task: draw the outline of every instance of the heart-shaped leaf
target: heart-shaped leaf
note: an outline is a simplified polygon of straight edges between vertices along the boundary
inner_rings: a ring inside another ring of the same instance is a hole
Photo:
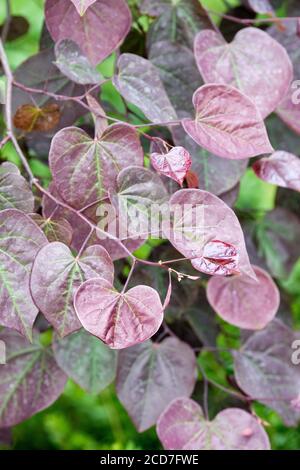
[[[98,0],[71,0],[74,5],[80,16],[83,16],[88,8]]]
[[[176,113],[172,106],[161,81],[158,70],[149,60],[133,54],[126,53],[121,55],[118,61],[118,75],[115,75],[113,81],[114,85],[124,98],[139,108],[151,122],[166,122],[178,119]]]
[[[93,394],[98,394],[110,384],[114,380],[116,373],[116,352],[112,350],[105,345],[97,338],[96,338],[83,329],[70,335],[65,338],[61,339],[56,338],[53,345],[55,358],[58,364],[64,372],[86,391]]]
[[[178,398],[171,403],[161,416],[157,424],[157,431],[159,438],[165,449],[170,450],[268,450],[270,446],[269,440],[267,434],[262,426],[255,417],[241,409],[235,408],[230,408],[223,410],[215,417],[213,421],[208,421],[204,416],[201,407],[194,401],[188,398]]]
[[[120,293],[115,290],[110,282],[104,279],[91,279],[82,284],[76,293],[74,303],[77,315],[85,329],[102,340],[106,344],[113,349],[122,349],[145,341],[155,334],[159,328],[163,319],[163,308],[158,293],[150,287],[141,285],[135,287],[124,293]]]
[[[130,165],[143,165],[143,151],[136,132],[134,128],[125,124],[116,124],[108,127],[99,138],[93,139],[80,128],[72,127],[63,129],[55,135],[52,141],[49,157],[50,166],[56,187],[62,198],[74,207],[80,208],[102,199],[107,196],[107,191],[112,191],[116,186],[116,179],[119,172]]]
[[[219,315],[227,322],[241,328],[252,330],[258,330],[263,328],[273,319],[277,312],[279,307],[280,297],[277,286],[267,272],[257,266],[253,266],[258,281],[256,281],[244,275],[239,275],[231,277],[214,277],[210,278],[207,288],[207,297],[210,304]]]
[[[239,89],[253,101],[264,118],[276,109],[283,97],[287,93],[293,77],[293,67],[285,49],[267,33],[257,28],[249,27],[241,30],[237,33],[233,41],[229,44],[216,32],[212,30],[201,31],[195,38],[195,56],[198,67],[203,78],[206,83],[218,83],[230,85]]]
[[[38,311],[32,300],[29,288],[29,278],[32,264],[37,253],[40,248],[47,243],[47,239],[40,228],[26,215],[17,209],[8,209],[0,212],[1,237],[0,238],[0,284],[1,288],[0,299],[0,325],[15,329],[25,336],[30,340],[32,339],[32,327],[38,312]]]
[[[207,274],[214,275],[218,275],[225,276],[238,273],[238,259],[239,257],[236,248],[232,245],[219,240],[213,240],[205,245],[203,251],[203,256],[200,258],[196,258],[192,260],[192,264],[194,267],[196,269]]]
[[[194,388],[197,374],[195,355],[191,347],[175,338],[168,337],[159,344],[148,341],[119,352],[117,380],[116,385],[118,398],[127,410],[139,432],[142,432],[156,423],[158,417],[170,402],[175,398],[182,396],[190,396]]]
[[[152,16],[159,16],[150,26],[147,37],[148,43],[153,44],[160,41],[165,40],[191,48],[193,47],[194,36],[203,29],[211,26],[211,22],[205,9],[203,8],[198,0],[147,0],[143,0],[141,4],[141,11]]]
[[[18,168],[13,164],[9,162],[3,162],[0,167],[0,210],[11,208],[18,209],[29,213],[34,211],[34,196],[26,180],[20,173]]]
[[[214,240],[220,240],[224,243],[234,246],[239,256],[238,268],[240,272],[255,278],[246,250],[243,233],[238,220],[235,214],[222,200],[208,192],[196,189],[183,189],[175,193],[170,200],[170,210],[173,215],[173,220],[170,232],[166,234],[176,249],[186,257],[191,259],[204,257],[203,255],[206,244]]]
[[[227,85],[210,84],[199,88],[194,94],[193,99],[196,115],[194,120],[188,119],[183,119],[182,124],[186,132],[201,146],[221,157],[232,159],[240,159],[252,157],[266,153],[271,153],[273,149],[269,141],[264,123],[258,110],[252,101],[238,90]]]
[[[265,404],[275,410],[280,414],[287,426],[295,426],[300,419],[300,411],[293,406],[293,401],[299,396],[300,384],[300,372],[299,365],[293,365],[291,358],[293,352],[292,345],[297,335],[291,329],[278,320],[274,320],[264,331],[253,333],[242,347],[240,351],[235,352],[235,360],[234,365],[235,377],[239,386],[248,396]]]
[[[83,85],[100,83],[103,78],[99,72],[92,65],[86,56],[82,52],[79,46],[74,41],[67,39],[57,42],[55,47],[56,65],[63,74],[67,76],[70,80]]]
[[[73,300],[74,294],[77,289],[85,280],[97,277],[101,277],[111,283],[113,282],[114,272],[113,264],[110,257],[104,248],[100,246],[90,246],[79,256],[75,257],[67,246],[59,242],[54,242],[45,246],[39,251],[33,264],[30,283],[31,292],[35,303],[39,309],[62,337],[80,328],[81,324],[76,315],[73,306]]]
[[[9,427],[17,424],[51,405],[63,392],[67,377],[59,367],[54,359],[51,349],[44,347],[35,339],[34,344],[30,344],[26,339],[9,329],[6,329],[0,332],[0,339],[5,342],[6,348],[6,365],[0,365],[0,394],[1,398],[0,407],[0,427]]]
[[[47,0],[45,7],[45,15],[47,27],[54,41],[57,42],[63,39],[70,39],[82,47],[82,50],[94,66],[103,60],[115,50],[123,41],[130,29],[131,25],[131,14],[126,2],[123,0],[97,0],[92,4],[88,8],[82,16],[78,15],[78,11],[69,1],[61,0]]]
[[[174,147],[166,153],[162,154],[158,153],[153,153],[150,155],[151,163],[154,169],[159,173],[172,179],[182,186],[184,180],[186,175],[190,168],[192,163],[191,157],[188,151],[183,147]]]
[[[277,151],[268,158],[263,158],[254,163],[253,168],[257,176],[267,182],[275,185],[300,191],[300,158],[287,152],[281,151]]]
[[[254,12],[262,14],[274,13],[274,10],[280,6],[282,2],[282,0],[244,0]]]

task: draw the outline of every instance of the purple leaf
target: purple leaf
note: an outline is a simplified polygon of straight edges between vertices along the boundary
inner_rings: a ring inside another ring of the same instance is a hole
[[[59,242],[53,242],[44,247],[39,251],[33,264],[31,276],[30,285],[32,296],[36,305],[46,318],[54,327],[61,337],[79,329],[81,324],[76,315],[73,305],[73,300],[74,294],[77,289],[85,280],[97,277],[103,278],[108,282],[113,283],[114,271],[113,264],[109,255],[103,247],[99,246],[90,246],[79,256],[75,257],[67,246]]]
[[[300,388],[300,370],[298,365],[293,365],[291,358],[293,352],[292,345],[297,335],[290,329],[278,320],[274,320],[267,328],[250,336],[239,352],[235,352],[235,377],[240,388],[248,395],[252,398],[264,404],[278,412],[287,426],[295,426],[300,419],[300,412],[295,409],[292,402],[298,397]]]
[[[269,141],[263,121],[259,112],[251,100],[236,89],[226,85],[210,84],[199,88],[194,94],[193,99],[196,115],[194,120],[188,119],[183,119],[182,124],[186,132],[201,146],[215,154],[221,157],[232,159],[240,159],[252,157],[266,153],[271,153],[273,149]]]
[[[217,240],[213,240],[204,246],[203,252],[203,256],[200,258],[193,259],[192,262],[193,267],[199,271],[212,275],[218,275],[225,276],[238,273],[238,261],[239,257],[236,249],[233,245]]]
[[[212,25],[207,13],[198,0],[147,0],[143,0],[141,7],[141,11],[152,16],[160,16],[150,26],[147,36],[147,42],[151,44],[157,42],[166,40],[191,48],[193,47],[194,36],[201,30],[212,26]]]
[[[106,344],[113,349],[122,349],[145,341],[155,334],[161,325],[163,318],[163,309],[158,293],[150,287],[141,285],[135,287],[124,293],[120,293],[115,290],[110,282],[104,279],[91,279],[82,284],[76,293],[74,302],[76,312],[81,322],[85,329],[102,340]]]
[[[295,16],[295,21],[286,21],[282,20],[283,28],[279,28],[275,25],[268,29],[269,34],[285,48],[292,62],[294,70],[294,79],[299,81],[300,77],[299,52],[300,44],[300,38],[297,33],[297,19]],[[286,94],[280,103],[276,111],[279,117],[293,130],[298,134],[300,134],[300,115],[298,99],[299,99],[299,93],[296,88],[293,88],[293,82]],[[292,13],[292,15],[300,13],[297,11]],[[293,98],[297,98],[295,103]],[[293,148],[292,151],[296,152]]]
[[[166,153],[162,154],[158,153],[153,153],[150,155],[151,163],[154,169],[159,173],[172,179],[182,186],[184,180],[187,173],[191,167],[192,161],[191,157],[188,151],[183,147],[174,147]]]
[[[38,312],[32,300],[29,289],[29,278],[32,264],[37,253],[40,248],[47,243],[47,239],[43,233],[39,228],[28,216],[16,209],[8,209],[0,212],[1,237],[0,240],[0,282],[1,286],[0,305],[0,325],[15,329],[25,336],[30,340],[32,339],[32,327]]]
[[[49,242],[53,242],[58,241],[63,243],[67,245],[71,244],[73,234],[73,230],[71,224],[66,219],[62,218],[43,218],[40,214],[34,213],[29,215],[35,222],[44,232]]]
[[[183,189],[175,193],[170,200],[170,211],[174,213],[174,218],[169,239],[176,249],[186,257],[191,258],[202,258],[205,245],[213,240],[219,240],[234,246],[239,256],[238,268],[240,272],[255,279],[254,273],[250,264],[245,245],[243,233],[238,220],[234,213],[222,200],[208,192],[196,189]]]
[[[86,391],[93,394],[98,394],[104,389],[115,379],[116,371],[116,352],[112,350],[102,343],[99,339],[94,337],[83,329],[74,333],[63,339],[55,339],[53,346],[55,358],[58,364],[65,373],[81,387]]]
[[[121,55],[118,61],[118,74],[113,77],[113,83],[122,96],[141,110],[150,121],[155,122],[165,122],[172,121],[177,119],[176,113],[172,106],[161,81],[158,70],[150,61],[142,57],[132,54],[127,53]]]
[[[132,165],[143,165],[143,151],[136,132],[134,128],[126,124],[116,124],[108,127],[100,138],[92,139],[82,129],[74,127],[63,129],[54,136],[50,149],[49,160],[54,182],[61,197],[73,207],[80,208],[97,201],[107,196],[107,191],[111,191],[115,188],[117,175],[122,169]]]
[[[17,333],[8,329],[6,329],[0,332],[0,339],[6,343],[7,363],[4,365],[0,365],[0,394],[1,398],[0,409],[0,427],[7,427],[15,425],[28,418],[51,405],[63,392],[67,377],[54,360],[53,355],[50,349],[40,345],[36,338],[33,345]]]
[[[162,212],[164,203],[168,201],[168,193],[162,182],[160,177],[155,173],[145,168],[132,166],[121,171],[117,178],[118,190],[115,200],[118,210],[120,225],[125,228],[125,234],[127,237],[140,238],[146,238],[150,233],[154,236],[159,236],[159,225],[155,225],[155,220],[159,221],[159,214],[155,214],[155,207]]]
[[[300,191],[300,158],[288,152],[281,151],[277,151],[268,158],[263,158],[254,163],[253,168],[257,176],[267,182],[275,185]]]
[[[82,85],[91,84],[99,84],[103,78],[99,72],[93,67],[87,58],[82,52],[79,46],[74,41],[67,39],[58,42],[55,47],[55,52],[56,60],[55,64],[63,74],[69,78],[70,80]]]
[[[214,277],[210,278],[207,288],[207,297],[210,304],[220,317],[229,323],[244,329],[257,330],[264,328],[274,317],[278,311],[280,299],[278,288],[267,272],[257,266],[253,266],[258,281],[256,281],[244,275],[239,275],[231,277]]]
[[[267,33],[257,28],[249,27],[238,32],[233,40],[229,45],[217,32],[210,30],[201,31],[195,38],[195,56],[198,67],[203,78],[206,83],[217,83],[230,85],[236,87],[254,101],[263,118],[273,112],[287,92],[293,77],[293,67],[285,49]]]
[[[18,209],[29,213],[34,211],[34,197],[29,185],[25,179],[20,173],[18,168],[13,164],[9,162],[3,162],[0,167],[0,210],[12,208]]]
[[[63,39],[70,39],[82,47],[83,52],[89,59],[94,66],[103,60],[119,47],[130,30],[131,24],[131,14],[126,2],[123,0],[97,0],[88,8],[83,16],[79,16],[75,6],[64,0],[46,0],[45,13],[47,27],[54,41],[57,42]]]
[[[83,16],[88,8],[98,0],[71,0],[75,7],[77,11],[80,16]]]
[[[106,117],[103,116],[107,116],[106,115],[104,110],[100,104],[97,99],[95,99],[92,95],[88,94],[86,98],[89,106],[90,106],[94,121],[95,125],[95,137],[100,138],[108,127],[108,121]]]
[[[178,116],[183,117],[191,116],[193,112],[192,97],[195,90],[200,87],[203,83],[196,65],[193,52],[187,47],[179,43],[175,43],[170,40],[166,40],[153,43],[149,47],[149,58],[153,64],[157,67],[159,74],[168,96]]]
[[[274,9],[272,5],[271,4],[270,0],[246,0],[246,1],[251,9],[257,13],[263,14],[274,13]]]
[[[192,170],[196,175],[198,179],[198,188],[211,192],[216,195],[220,195],[232,189],[239,182],[247,167],[248,163],[248,159],[242,159],[232,160],[221,158],[209,152],[200,146],[180,127],[174,126],[172,129],[172,133],[175,144],[186,148],[192,157]]]
[[[269,440],[267,434],[262,426],[255,417],[241,409],[235,408],[228,408],[222,411],[215,417],[213,421],[207,421],[204,416],[201,407],[194,401],[188,398],[178,398],[172,402],[160,417],[157,426],[158,437],[166,450],[268,450],[270,446]]]
[[[195,355],[191,347],[177,339],[168,337],[159,344],[148,341],[124,350],[119,353],[116,387],[118,397],[132,419],[138,431],[142,432],[155,424],[160,414],[173,399],[182,396],[190,397],[195,385],[197,374]]]
[[[264,255],[268,267],[272,275],[280,279],[288,278],[287,277],[300,256],[300,246],[299,242],[300,236],[300,220],[297,215],[281,207],[277,207],[275,210],[268,212],[264,218],[257,227],[256,234],[256,238],[258,243],[259,253]]]
[[[72,82],[65,76],[64,76],[55,65],[55,57],[53,49],[47,49],[32,56],[20,65],[14,73],[14,77],[16,81],[28,87],[34,88],[65,96],[79,96],[85,93],[85,88]],[[59,104],[60,118],[59,125],[56,130],[63,127],[73,124],[77,118],[83,115],[87,112],[81,105],[70,100],[62,101],[57,101],[44,94],[34,94],[34,103],[38,106],[44,107],[54,103]],[[14,115],[17,109],[21,106],[32,101],[31,94],[14,86],[13,91],[12,115]]]

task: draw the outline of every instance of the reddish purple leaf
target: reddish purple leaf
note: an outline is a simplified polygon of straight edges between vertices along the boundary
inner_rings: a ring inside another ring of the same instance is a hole
[[[274,9],[272,5],[271,4],[270,0],[246,0],[246,2],[250,7],[254,11],[261,14],[274,13]]]
[[[191,262],[195,269],[210,275],[218,275],[225,276],[233,274],[238,274],[239,271],[238,268],[239,257],[236,249],[233,245],[217,240],[213,240],[205,245],[203,251],[203,257],[194,259]]]
[[[300,383],[300,372],[299,365],[292,364],[292,356],[293,352],[292,345],[296,338],[299,338],[299,333],[296,334],[279,320],[274,320],[267,328],[250,336],[240,350],[235,352],[235,361],[234,366],[236,379],[239,386],[248,396],[264,404],[278,412],[287,426],[296,426],[300,419],[300,410],[295,407],[295,401],[299,397]]]
[[[110,384],[115,378],[116,373],[117,357],[116,351],[110,349],[97,338],[93,336],[83,329],[70,335],[65,338],[61,339],[56,338],[53,344],[54,354],[56,360],[61,369],[81,387],[86,391],[93,394],[98,394]]]
[[[200,87],[194,94],[193,99],[196,115],[194,120],[188,119],[183,119],[182,124],[186,132],[201,146],[221,157],[232,159],[240,159],[252,157],[266,153],[271,153],[273,149],[269,141],[263,121],[259,112],[251,100],[236,89],[227,85],[223,85],[212,84]]]
[[[35,222],[44,232],[49,242],[53,242],[58,241],[63,243],[67,245],[71,244],[73,234],[73,230],[71,224],[65,219],[61,218],[55,219],[57,218],[43,218],[40,214],[34,213],[29,215]]]
[[[25,179],[20,173],[19,169],[13,164],[9,162],[3,162],[0,167],[0,210],[12,208],[18,209],[29,213],[34,211],[34,197],[29,185]]]
[[[157,426],[157,432],[160,440],[166,450],[268,450],[270,446],[269,440],[267,434],[262,426],[255,417],[241,409],[235,408],[230,408],[223,410],[211,421],[207,421],[199,404],[189,398],[178,398],[172,402],[160,417]]]
[[[191,347],[177,339],[168,337],[159,344],[148,341],[124,350],[119,353],[116,387],[118,397],[132,419],[138,431],[142,432],[155,424],[160,414],[173,399],[182,396],[189,397],[193,391],[196,382],[197,372],[195,355]]]
[[[277,151],[268,158],[263,158],[254,163],[253,168],[257,176],[267,182],[275,185],[300,191],[300,161],[299,157],[284,151]]]
[[[207,288],[207,297],[210,304],[213,308],[223,319],[229,323],[244,329],[257,330],[264,328],[275,316],[279,308],[280,296],[278,288],[267,272],[257,266],[253,266],[258,281],[256,281],[244,275],[239,275],[231,277],[214,277],[210,278]]]
[[[191,166],[192,162],[191,157],[189,153],[185,148],[181,147],[173,147],[170,151],[164,154],[157,153],[153,153],[150,155],[151,161],[152,166],[157,172],[174,180],[182,186],[184,180],[187,173]]]
[[[88,8],[98,0],[71,0],[74,5],[80,16],[83,16]]]
[[[54,41],[57,42],[63,39],[71,39],[80,46],[93,65],[96,65],[118,48],[130,30],[131,24],[131,14],[126,2],[123,0],[97,0],[88,8],[83,16],[78,15],[76,8],[69,1],[63,0],[46,0],[45,13],[47,27]]]
[[[134,54],[125,53],[121,55],[118,61],[118,75],[114,75],[113,83],[122,96],[141,110],[150,121],[157,122],[166,122],[178,119],[176,113],[167,95],[160,78],[158,70],[149,60]]]
[[[32,296],[36,305],[46,318],[54,327],[61,338],[72,332],[79,329],[81,324],[76,315],[73,305],[73,301],[74,293],[85,280],[98,277],[104,278],[107,282],[112,283],[114,275],[114,268],[110,257],[106,250],[100,246],[89,246],[80,256],[74,257],[70,249],[65,245],[59,242],[53,242],[44,247],[39,251],[33,264],[31,276],[30,285]]]
[[[255,279],[254,273],[249,261],[245,245],[243,233],[238,220],[234,212],[219,198],[208,192],[196,189],[183,189],[175,193],[170,200],[170,210],[174,215],[173,222],[168,238],[178,251],[186,257],[193,259],[202,257],[206,244],[214,240],[222,240],[222,242],[234,246],[239,255],[238,270],[246,275]]]
[[[141,285],[135,287],[124,293],[120,293],[115,290],[111,283],[104,279],[91,279],[82,284],[76,293],[74,303],[76,312],[81,322],[85,329],[102,340],[106,344],[113,349],[122,349],[145,341],[155,334],[162,322],[163,318],[163,309],[158,293],[150,287]]]
[[[1,287],[0,302],[0,325],[15,329],[25,336],[30,340],[32,339],[32,327],[38,312],[38,311],[31,298],[29,287],[29,278],[32,264],[37,253],[40,248],[47,243],[47,239],[40,228],[33,222],[29,216],[16,209],[8,209],[0,212],[1,237],[0,238],[0,283]]]
[[[73,207],[80,208],[102,199],[107,196],[107,191],[111,191],[116,188],[116,178],[121,169],[134,165],[143,166],[143,151],[138,137],[134,128],[125,124],[116,124],[108,127],[100,138],[93,139],[80,128],[72,127],[63,129],[55,135],[52,141],[49,157],[50,165],[55,185],[61,197]]]
[[[51,349],[42,346],[36,337],[32,345],[27,340],[17,333],[8,329],[6,329],[0,332],[0,340],[6,343],[7,363],[4,365],[0,365],[0,394],[1,398],[0,407],[0,427],[7,427],[15,425],[28,418],[51,405],[63,392],[67,377],[55,362]]]

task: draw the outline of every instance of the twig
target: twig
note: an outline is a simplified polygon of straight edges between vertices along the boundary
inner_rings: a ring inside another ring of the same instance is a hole
[[[1,37],[3,44],[6,41],[10,26],[11,22],[11,11],[10,0],[6,0],[6,19],[3,28]]]

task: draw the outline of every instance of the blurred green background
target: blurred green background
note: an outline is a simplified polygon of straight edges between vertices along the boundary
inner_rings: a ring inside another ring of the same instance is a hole
[[[63,394],[58,401],[49,408],[14,428],[12,445],[8,447],[0,444],[0,448],[27,449],[71,449],[96,450],[101,449],[110,450],[161,449],[154,428],[141,434],[137,433],[130,419],[118,400],[113,385],[97,396],[88,395],[73,383],[69,381]],[[27,34],[6,44],[6,48],[11,66],[15,68],[27,58],[37,52],[44,17],[43,12],[44,0],[11,0],[12,14],[26,17],[30,25]],[[257,179],[252,170],[248,170],[243,178],[237,205],[238,210],[268,211],[273,209],[276,193],[276,188]],[[266,429],[270,436],[273,449],[300,449],[300,428],[286,428],[275,413],[257,404],[256,411],[261,418],[270,424]],[[295,268],[289,280],[285,282],[283,287],[291,297],[294,322],[300,328],[300,263]],[[202,357],[201,362],[210,377],[221,383],[224,382],[224,374],[210,353]],[[31,157],[30,164],[35,174],[46,185],[50,178],[48,166],[35,157]],[[239,346],[238,329],[224,327],[225,333],[217,340],[220,345]],[[216,11],[225,12],[229,6],[236,6],[241,3],[237,0],[204,0],[202,4]],[[104,97],[112,102],[118,112],[122,112],[122,101],[109,83],[103,90]],[[11,145],[7,144],[0,152],[0,159],[12,161],[19,165],[18,157]],[[213,418],[214,408],[218,408],[226,398],[218,391],[210,389],[211,413]],[[112,66],[111,58],[101,66],[103,74],[108,76]],[[2,24],[5,17],[5,1],[0,1],[0,23]],[[227,358],[227,367],[230,372],[231,361]],[[147,250],[144,255],[149,255],[149,245]],[[136,0],[132,0],[128,3],[136,4]]]

